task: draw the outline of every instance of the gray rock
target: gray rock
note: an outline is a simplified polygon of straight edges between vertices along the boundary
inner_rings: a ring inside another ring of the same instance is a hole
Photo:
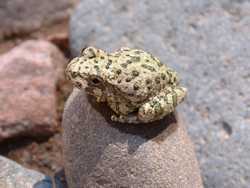
[[[14,35],[15,36],[22,35],[29,33],[42,27],[50,25],[53,23],[57,23],[63,20],[68,19],[73,6],[76,0],[52,0],[54,1],[48,0],[39,1],[29,0],[0,0],[0,18],[1,16],[0,25],[1,23],[0,32],[0,41],[3,39],[7,39]]]
[[[75,90],[67,102],[65,109],[62,123],[64,131],[63,139],[64,141],[64,150],[65,168],[66,176],[69,187],[73,188],[88,187],[154,187],[175,188],[179,187],[192,188],[202,188],[202,184],[197,160],[194,153],[193,146],[189,139],[182,123],[178,122],[173,114],[161,121],[146,125],[135,125],[121,124],[110,121],[110,109],[104,104],[96,104],[93,98],[87,97],[83,91]]]
[[[189,94],[185,104],[180,105],[179,109],[187,122],[188,130],[195,144],[202,171],[205,187],[231,188],[235,187],[242,188],[250,187],[250,179],[250,132],[250,61],[250,0],[221,0],[217,1],[207,0],[183,0],[167,1],[162,0],[122,1],[110,1],[106,0],[95,2],[88,0],[83,0],[71,18],[70,38],[72,51],[74,55],[78,54],[81,47],[92,45],[108,50],[114,50],[122,46],[136,47],[144,49],[158,56],[161,60],[177,70],[181,74],[183,83],[189,89]]]
[[[0,156],[0,164],[1,168],[0,173],[0,187],[3,188],[53,188],[49,185],[52,185],[51,179],[47,176],[43,174],[33,170],[27,169],[16,163],[4,157]]]

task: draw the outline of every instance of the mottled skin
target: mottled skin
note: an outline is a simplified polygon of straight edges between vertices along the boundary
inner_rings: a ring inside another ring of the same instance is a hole
[[[88,47],[81,52],[81,56],[73,59],[68,65],[66,70],[66,74],[69,80],[79,89],[85,88],[88,93],[95,96],[98,102],[106,102],[115,113],[111,118],[114,121],[133,123],[146,123],[161,119],[174,110],[177,105],[182,102],[186,94],[186,89],[179,86],[179,80],[176,72],[160,62],[157,58],[141,50],[125,48],[123,48],[113,53],[107,53],[99,49],[92,47]]]

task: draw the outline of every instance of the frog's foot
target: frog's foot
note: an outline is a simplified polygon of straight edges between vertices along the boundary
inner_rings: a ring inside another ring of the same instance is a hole
[[[146,123],[146,122],[150,122],[161,119],[168,114],[174,111],[176,106],[183,101],[183,100],[186,95],[186,88],[178,87],[174,88],[169,88],[166,90],[161,92],[156,96],[152,97],[149,101],[140,107],[138,114],[139,120],[140,120]]]
[[[132,115],[115,115],[115,114],[111,116],[111,120],[116,122],[125,123],[138,124],[143,122],[139,120],[138,116],[134,114]]]

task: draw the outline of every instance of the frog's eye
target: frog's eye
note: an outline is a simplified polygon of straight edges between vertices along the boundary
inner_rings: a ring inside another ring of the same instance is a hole
[[[95,48],[93,47],[90,47],[82,49],[81,54],[81,55],[86,57],[89,58],[93,58],[97,56],[97,51],[99,51]]]
[[[101,80],[97,78],[92,78],[91,81],[92,84],[95,85],[99,85],[101,82]]]

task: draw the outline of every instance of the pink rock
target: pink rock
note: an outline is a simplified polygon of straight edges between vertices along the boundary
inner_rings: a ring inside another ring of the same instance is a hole
[[[56,101],[56,84],[58,80],[63,74],[63,66],[65,65],[66,61],[61,52],[52,44],[46,41],[32,40],[23,43],[0,57],[0,141],[5,140],[3,139],[19,136],[34,136],[47,135],[51,134],[55,131],[57,122]]]

